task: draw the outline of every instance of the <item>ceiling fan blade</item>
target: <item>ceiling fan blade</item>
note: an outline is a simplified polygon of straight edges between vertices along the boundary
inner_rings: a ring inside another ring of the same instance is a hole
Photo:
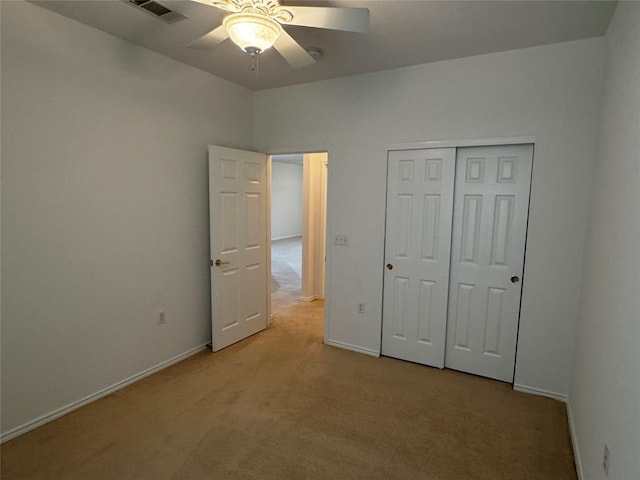
[[[279,52],[292,67],[297,68],[301,68],[309,65],[315,63],[315,61],[308,52],[291,37],[287,32],[283,30],[273,47]]]
[[[221,25],[216,28],[203,36],[191,42],[187,46],[188,48],[203,49],[203,50],[212,49],[216,47],[229,37],[228,33],[224,25]]]
[[[369,10],[365,8],[314,7],[292,6],[286,5],[285,9],[289,11],[293,14],[293,20],[287,23],[295,25],[318,28],[364,33],[369,30]]]

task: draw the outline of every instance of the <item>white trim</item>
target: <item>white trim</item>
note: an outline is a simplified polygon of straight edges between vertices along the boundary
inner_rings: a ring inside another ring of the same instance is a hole
[[[511,145],[518,144],[536,144],[535,137],[526,136],[520,137],[504,137],[490,138],[470,139],[448,140],[442,140],[397,144],[393,144],[388,147],[386,151],[401,150],[423,149],[428,148],[432,149],[439,148],[456,148],[482,146]]]
[[[520,392],[533,394],[547,397],[564,402],[565,403],[570,433],[575,466],[577,474],[578,480],[583,480],[585,479],[578,441],[576,433],[571,405],[571,403],[567,395],[560,394],[558,393],[532,387],[528,387],[520,384],[514,384],[513,389]]]
[[[354,345],[338,341],[332,340],[326,340],[325,344],[339,348],[340,348],[376,357],[380,357],[380,353],[375,350]]]
[[[573,450],[574,455],[574,459],[578,480],[582,480],[585,479],[581,458],[578,441],[577,439],[571,406],[571,402],[568,398],[566,403],[568,420]]]
[[[282,147],[274,147],[266,150],[266,154],[271,155],[293,154],[316,153],[321,153],[326,152],[328,153],[332,151],[332,144],[325,144],[323,145],[310,145],[304,146]]]
[[[330,246],[330,240],[333,231],[332,226],[332,184],[333,186],[332,174],[335,169],[332,165],[334,161],[332,148],[327,147],[327,169],[325,218],[326,216],[325,231],[325,259],[324,296],[323,300],[325,300],[324,307],[324,328],[323,337],[326,341],[329,337],[330,307],[331,302],[330,289],[330,284],[329,279],[331,278],[330,273],[332,262],[331,263],[332,254]]]
[[[299,297],[300,300],[307,302],[311,302],[318,299],[319,297],[316,295],[311,295],[313,296],[303,297]]]
[[[267,311],[266,326],[270,326],[273,318],[272,311],[272,257],[272,237],[271,220],[272,200],[271,196],[272,184],[272,156],[266,154],[266,173],[267,177],[266,200],[266,236],[265,240],[266,256],[265,282],[266,290],[266,307]]]
[[[208,345],[201,345],[185,352],[116,383],[58,409],[25,423],[6,432],[0,435],[0,444],[5,442],[37,428],[97,400],[117,391],[127,386],[200,352],[206,349]]]
[[[515,391],[553,398],[562,402],[567,403],[567,395],[542,389],[514,383],[513,388]]]
[[[297,235],[292,235],[274,238],[271,239],[271,241],[285,240],[288,239],[297,238],[301,238],[302,236],[302,234],[295,234]]]

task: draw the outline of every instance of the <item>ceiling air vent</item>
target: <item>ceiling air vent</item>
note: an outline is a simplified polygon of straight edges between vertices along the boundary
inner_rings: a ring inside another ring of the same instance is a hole
[[[124,0],[125,2],[137,7],[158,18],[159,18],[167,23],[172,23],[188,18],[185,16],[172,10],[166,6],[154,0]]]

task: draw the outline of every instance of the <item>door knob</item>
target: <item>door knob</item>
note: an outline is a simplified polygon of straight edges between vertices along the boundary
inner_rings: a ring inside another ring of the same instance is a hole
[[[513,282],[514,284],[519,282],[520,280],[520,278],[519,277],[514,275],[515,276],[512,276],[510,280],[511,280],[512,284]]]
[[[388,263],[386,266],[386,267],[388,270],[392,270],[394,268],[392,264]]]
[[[215,266],[219,267],[223,265],[229,264],[229,262],[225,261],[220,260],[222,259],[216,259],[215,262]]]

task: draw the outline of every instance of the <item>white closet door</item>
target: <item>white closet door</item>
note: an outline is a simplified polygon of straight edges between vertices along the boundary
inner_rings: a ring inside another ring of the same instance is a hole
[[[429,149],[389,152],[388,165],[387,209],[382,346],[382,354],[410,361],[443,368],[444,360],[451,237],[451,225],[455,163],[455,148],[445,149]]]
[[[446,358],[446,367],[508,382],[513,380],[527,225],[533,149],[532,145],[460,148],[457,152],[453,237],[452,244]]]

